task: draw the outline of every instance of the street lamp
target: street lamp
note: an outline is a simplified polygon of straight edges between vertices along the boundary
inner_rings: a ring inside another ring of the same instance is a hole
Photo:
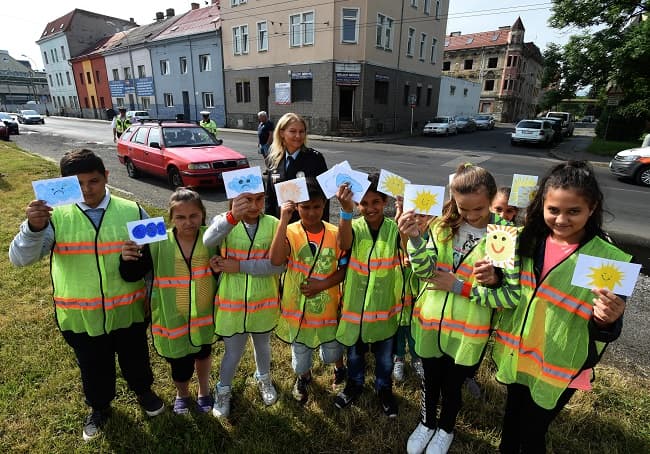
[[[129,56],[131,77],[130,78],[131,86],[133,87],[135,99],[136,110],[139,110],[139,103],[137,90],[137,86],[135,82],[135,76],[133,60],[130,44],[128,37],[128,35],[125,30],[120,30],[114,22],[110,21],[106,21],[105,23],[115,27],[117,33],[122,33],[127,45],[127,51]]]
[[[36,91],[33,79],[33,75],[35,68],[36,65],[34,61],[28,56],[24,54],[21,54],[21,56],[27,58],[33,65],[34,63],[34,67],[30,69],[29,74],[29,78],[30,82],[29,84],[32,96],[33,96],[33,101],[37,103],[37,98]]]

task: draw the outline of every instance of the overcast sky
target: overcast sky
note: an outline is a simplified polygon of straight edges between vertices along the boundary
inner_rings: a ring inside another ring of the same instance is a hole
[[[70,12],[77,7],[98,13],[126,19],[133,17],[137,23],[141,25],[153,22],[156,11],[163,11],[167,8],[174,8],[177,15],[190,9],[191,0],[170,0],[156,1],[124,0],[90,1],[85,3],[69,0],[39,1],[33,0],[16,0],[9,2],[5,0],[0,15],[0,49],[8,50],[11,56],[17,59],[23,59],[23,53],[29,57],[39,70],[43,68],[41,54],[35,42],[39,37],[47,23]],[[520,15],[526,29],[525,41],[533,41],[543,50],[548,42],[566,43],[569,34],[552,29],[547,26],[551,3],[537,0],[499,0],[489,2],[485,0],[451,0],[447,32],[460,31],[464,34],[492,30],[505,25],[512,25]],[[496,5],[498,9],[488,9],[488,5]],[[204,6],[206,0],[196,1]],[[341,7],[346,2],[340,1]]]

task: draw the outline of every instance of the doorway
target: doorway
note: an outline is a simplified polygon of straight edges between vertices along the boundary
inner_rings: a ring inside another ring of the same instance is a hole
[[[269,85],[269,77],[259,77],[258,80],[259,102],[259,111],[266,111],[268,114],[270,92]]]
[[[183,119],[187,121],[191,119],[190,114],[189,92],[187,91],[182,91],[183,113]]]
[[[355,88],[347,86],[339,86],[339,121],[348,122],[353,121],[353,116],[354,96]]]

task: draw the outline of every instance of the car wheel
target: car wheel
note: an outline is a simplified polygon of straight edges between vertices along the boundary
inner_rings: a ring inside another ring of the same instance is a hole
[[[183,182],[180,173],[176,167],[171,167],[168,171],[168,179],[170,184],[174,189],[183,186]]]
[[[510,142],[512,146],[517,146],[517,142],[511,139],[511,140]]]
[[[638,184],[646,186],[650,186],[650,166],[646,166],[641,168],[637,171],[637,172],[635,176],[635,180]]]
[[[42,125],[46,124],[45,123],[44,119],[42,119],[41,122]]]
[[[130,159],[126,159],[125,161],[125,165],[127,173],[130,178],[138,178],[139,174],[139,172],[132,161]]]

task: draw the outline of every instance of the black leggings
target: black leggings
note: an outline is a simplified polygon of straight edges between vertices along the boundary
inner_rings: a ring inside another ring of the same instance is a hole
[[[507,398],[500,445],[499,449],[502,454],[546,454],[545,436],[551,423],[577,390],[568,388],[561,395],[555,407],[549,410],[543,408],[536,404],[532,398],[528,387],[520,384],[509,384],[507,388]]]
[[[195,368],[195,360],[200,360],[210,357],[212,345],[203,345],[199,351],[195,353],[193,353],[181,358],[169,358],[165,357],[165,360],[170,364],[171,368],[172,379],[176,382],[183,383],[189,381],[193,375]]]

